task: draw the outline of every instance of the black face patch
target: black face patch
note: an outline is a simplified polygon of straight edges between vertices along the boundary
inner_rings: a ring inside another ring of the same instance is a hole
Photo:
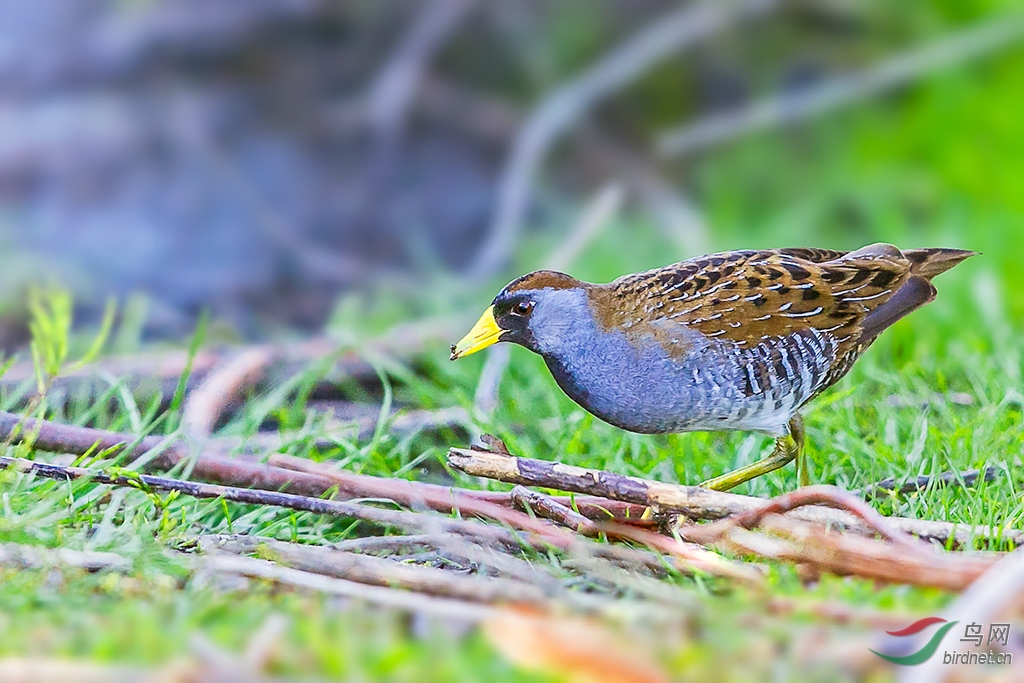
[[[539,292],[528,290],[521,291],[504,291],[495,298],[492,303],[495,322],[502,331],[499,340],[517,343],[532,349],[533,336],[529,326],[529,320],[536,305]]]

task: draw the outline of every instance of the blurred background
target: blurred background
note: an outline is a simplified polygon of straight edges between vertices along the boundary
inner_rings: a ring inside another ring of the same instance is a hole
[[[492,285],[547,262],[596,202],[604,225],[594,253],[576,260],[574,273],[599,279],[720,249],[801,245],[851,249],[880,239],[910,246],[967,247],[987,252],[973,267],[978,288],[1017,321],[1024,313],[1024,280],[1017,262],[1024,246],[1024,126],[1019,125],[1024,103],[1024,26],[1011,1],[759,0],[678,3],[661,0],[395,0],[39,0],[0,6],[0,344],[9,352],[27,341],[25,292],[32,283],[57,284],[74,292],[80,321],[96,324],[111,296],[139,340],[187,338],[205,308],[229,337],[248,341],[325,329],[338,319],[339,301],[429,300],[441,310],[461,293],[470,309],[487,303]]]

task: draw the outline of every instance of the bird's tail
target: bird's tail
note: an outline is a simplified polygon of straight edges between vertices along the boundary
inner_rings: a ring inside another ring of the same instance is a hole
[[[978,253],[973,251],[947,248],[925,248],[921,249],[911,249],[903,252],[904,256],[911,262],[910,273],[924,277],[928,280],[952,268],[968,258]]]

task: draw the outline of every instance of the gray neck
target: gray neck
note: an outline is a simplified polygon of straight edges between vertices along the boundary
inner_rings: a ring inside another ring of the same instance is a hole
[[[597,322],[583,290],[565,290],[551,293],[557,301],[545,301],[543,306],[538,306],[530,326],[534,339],[534,350],[543,356],[555,380],[567,395],[596,416],[614,425],[636,432],[654,433],[674,430],[697,398],[685,378],[691,370],[689,362],[669,357],[661,345],[652,339],[647,343],[634,346],[622,331],[606,331]]]

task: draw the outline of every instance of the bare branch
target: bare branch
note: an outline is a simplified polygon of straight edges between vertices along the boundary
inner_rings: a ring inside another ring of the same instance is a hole
[[[447,459],[450,465],[469,474],[526,486],[536,486],[596,495],[652,507],[657,511],[678,513],[693,520],[713,520],[761,509],[765,501],[759,498],[689,486],[675,485],[557,463],[469,449],[451,448]],[[978,538],[1024,546],[1024,533],[1010,529],[993,530],[989,527],[893,517],[885,520],[890,528],[908,533],[925,540],[964,547]],[[877,529],[845,510],[831,510],[817,505],[793,510],[788,516],[804,521],[813,522],[863,535],[876,535]]]
[[[721,141],[751,132],[801,120],[912,81],[927,73],[958,64],[1004,47],[1018,40],[1024,32],[1024,18],[1016,14],[997,19],[908,51],[860,73],[835,78],[801,92],[786,94],[756,102],[752,106],[732,112],[709,117],[662,134],[657,141],[657,150],[663,155],[681,155],[703,149]]]
[[[209,436],[219,421],[233,404],[242,398],[241,394],[264,377],[269,366],[277,360],[278,351],[265,345],[246,348],[214,369],[190,395],[184,406],[182,423],[188,437],[200,442]]]
[[[112,475],[105,472],[77,467],[61,466],[0,456],[0,469],[12,468],[57,480],[71,480],[86,479],[100,484],[156,491],[176,491],[199,499],[221,499],[243,503],[279,507],[315,513],[353,518],[386,527],[393,527],[417,533],[462,533],[486,542],[517,548],[525,546],[546,549],[552,545],[566,547],[572,542],[574,536],[553,526],[545,527],[538,522],[525,517],[537,531],[529,535],[472,521],[397,510],[389,510],[352,502],[322,499],[264,490],[248,489],[184,481],[145,475]]]
[[[90,551],[80,551],[63,548],[54,549],[11,543],[0,544],[0,565],[29,569],[34,569],[55,566],[66,566],[93,572],[102,570],[123,573],[131,571],[133,565],[129,559],[113,553]]]
[[[594,105],[631,82],[657,62],[727,27],[737,16],[755,16],[775,7],[775,0],[736,0],[732,2],[698,2],[657,18],[577,77],[555,88],[531,114],[518,135],[499,184],[496,213],[490,230],[470,272],[471,277],[486,277],[500,268],[516,241],[529,200],[534,177],[546,154],[558,137],[583,117]]]
[[[370,123],[375,127],[382,138],[393,138],[400,129],[432,56],[458,27],[475,4],[474,0],[433,0],[421,4],[420,10],[408,31],[400,40],[398,46],[373,83],[367,97],[367,113]]]
[[[585,533],[589,535],[597,535],[600,531],[596,524],[589,519],[554,500],[549,496],[535,492],[521,486],[515,486],[511,492],[511,500],[519,507],[524,510],[559,523],[580,533]]]
[[[212,549],[238,554],[245,554],[266,550],[275,561],[300,570],[370,585],[403,589],[433,595],[483,603],[505,602],[543,604],[552,597],[539,587],[529,583],[508,579],[456,574],[447,570],[398,562],[369,555],[363,555],[322,547],[289,543],[257,537],[233,537],[229,541],[208,543]]]
[[[279,565],[269,561],[252,558],[228,555],[214,555],[203,558],[197,568],[219,574],[226,573],[273,581],[280,584],[321,593],[343,596],[381,606],[428,614],[464,622],[474,623],[494,613],[496,608],[479,603],[425,595],[415,592],[368,585],[343,579],[329,577]]]
[[[908,481],[897,487],[897,479],[892,477],[884,479],[868,487],[863,491],[853,491],[852,493],[860,495],[869,500],[877,497],[898,494],[903,495],[913,493],[933,487],[950,486],[957,486],[970,487],[976,485],[979,481],[990,482],[995,480],[1000,471],[997,467],[989,466],[982,471],[974,470],[963,472],[943,472],[937,475],[922,475]]]

